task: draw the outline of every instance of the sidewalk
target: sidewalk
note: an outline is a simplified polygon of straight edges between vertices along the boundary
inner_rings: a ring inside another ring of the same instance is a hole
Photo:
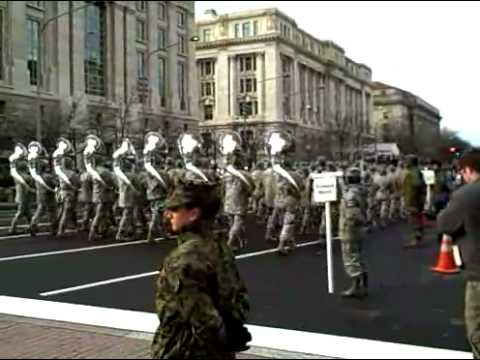
[[[71,358],[80,359],[91,358],[95,359],[102,358],[118,359],[122,358],[135,359],[150,359],[150,352],[151,334],[141,333],[135,333],[124,331],[65,323],[24,318],[0,314],[0,358],[22,359],[29,358]],[[237,359],[307,358],[319,358],[301,354],[278,352],[274,350],[266,349],[252,348],[245,354],[238,354]]]

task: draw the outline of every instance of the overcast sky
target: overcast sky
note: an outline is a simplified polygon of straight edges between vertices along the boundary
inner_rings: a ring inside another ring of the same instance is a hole
[[[462,137],[480,147],[480,121],[478,112],[479,94],[477,88],[480,84],[480,3],[460,2],[383,2],[274,1],[196,1],[196,9],[197,17],[201,17],[206,9],[215,9],[220,14],[244,10],[276,7],[297,21],[298,26],[319,39],[333,41],[345,49],[347,56],[372,68],[373,80],[383,82],[410,91],[440,109],[443,118],[442,125],[458,131]]]

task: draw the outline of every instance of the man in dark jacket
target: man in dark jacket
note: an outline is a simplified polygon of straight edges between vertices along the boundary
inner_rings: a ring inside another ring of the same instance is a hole
[[[476,149],[467,153],[460,159],[459,164],[460,173],[467,184],[454,193],[447,208],[441,212],[438,218],[439,233],[449,235],[455,240],[459,240],[464,239],[461,243],[467,277],[466,293],[465,298],[465,314],[467,334],[475,358],[480,358],[480,150]]]

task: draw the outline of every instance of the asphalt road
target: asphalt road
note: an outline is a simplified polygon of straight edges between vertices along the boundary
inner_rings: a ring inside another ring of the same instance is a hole
[[[337,295],[328,295],[327,286],[326,256],[317,256],[318,245],[301,248],[285,259],[275,254],[266,254],[238,260],[238,264],[249,291],[252,307],[249,323],[265,326],[450,349],[469,351],[464,334],[463,311],[463,276],[446,277],[432,273],[428,268],[436,262],[438,248],[433,231],[429,233],[429,239],[421,249],[405,250],[401,247],[406,238],[406,226],[399,225],[368,236],[365,242],[365,252],[370,271],[371,293],[366,301],[344,300]],[[113,244],[109,242],[91,244],[87,242],[85,233],[75,233],[60,239],[45,237],[5,240],[0,237],[0,294],[5,295],[131,310],[154,311],[155,275],[99,286],[45,298],[41,293],[156,271],[160,267],[162,260],[175,246],[175,241],[169,240],[154,246],[142,243],[77,252],[75,249]],[[270,248],[263,240],[263,225],[250,221],[248,228],[249,244],[243,253],[250,253]],[[337,293],[347,285],[337,244],[335,251],[335,274]],[[71,250],[75,252],[38,256],[34,254]],[[5,259],[34,253],[32,258]],[[315,240],[311,237],[304,237],[301,242]]]

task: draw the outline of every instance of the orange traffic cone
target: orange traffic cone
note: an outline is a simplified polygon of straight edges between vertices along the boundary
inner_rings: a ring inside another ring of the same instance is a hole
[[[442,238],[442,242],[438,261],[437,266],[431,268],[432,271],[441,273],[446,274],[455,274],[460,272],[460,270],[457,266],[455,262],[453,251],[452,242],[452,238],[449,236],[444,234]]]

